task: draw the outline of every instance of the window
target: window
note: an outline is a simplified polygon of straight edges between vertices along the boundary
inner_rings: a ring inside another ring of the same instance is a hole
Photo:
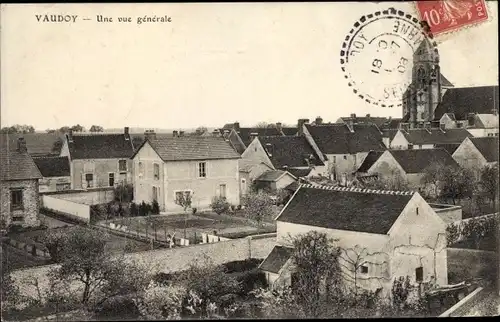
[[[346,160],[347,158],[346,154],[345,156],[344,154],[343,159]]]
[[[21,189],[17,189],[15,190],[11,190],[11,210],[22,210],[23,208],[23,190]]]
[[[416,211],[416,215],[419,215],[419,210],[417,206]]]
[[[155,180],[159,180],[159,176],[160,170],[159,164],[155,163],[153,164],[154,168],[154,178]]]
[[[366,274],[368,273],[368,266],[364,265],[363,264],[360,268],[361,273]]]
[[[206,162],[200,162],[198,165],[198,176],[201,178],[205,178],[206,176]]]
[[[187,190],[189,191],[176,191],[175,194],[175,203],[178,204],[182,204],[180,203],[191,196],[191,191]]]
[[[220,187],[220,197],[225,198],[226,198],[226,184],[221,184]]]
[[[333,161],[332,159],[333,163],[336,163],[336,156],[333,156]]]
[[[153,193],[153,200],[158,201],[159,189],[159,188],[154,186],[152,187]]]
[[[122,172],[126,172],[127,170],[127,160],[119,160],[119,171]]]
[[[93,185],[93,175],[92,173],[88,173],[86,174],[85,175],[85,182],[87,183],[87,187],[92,187]]]
[[[144,164],[141,162],[138,163],[139,173],[139,177],[142,177],[144,173]]]
[[[110,187],[113,187],[115,183],[115,174],[113,173],[109,173],[108,178],[108,183]]]
[[[408,149],[411,150],[413,149],[413,144],[408,144]]]
[[[415,271],[416,277],[416,281],[418,282],[422,282],[423,280],[423,267],[418,267],[418,269],[417,267]]]

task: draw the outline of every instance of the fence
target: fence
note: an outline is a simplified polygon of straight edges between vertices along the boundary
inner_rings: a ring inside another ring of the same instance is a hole
[[[67,200],[61,199],[47,195],[42,195],[42,203],[44,207],[50,210],[60,213],[64,214],[73,219],[87,223],[91,222],[90,221],[90,206],[83,204]]]
[[[238,261],[253,258],[257,258],[261,259],[268,256],[275,244],[276,240],[276,234],[266,234],[266,236],[253,236],[244,238],[218,242],[194,245],[183,247],[169,248],[126,254],[124,258],[143,265],[144,269],[153,274],[160,273],[172,273],[188,269],[191,264],[206,258],[210,259],[213,264],[217,265],[233,261]],[[37,296],[37,291],[33,284],[37,283],[40,294],[44,294],[49,285],[47,274],[50,270],[58,267],[58,265],[46,265],[40,267],[17,270],[12,272],[12,277],[22,294],[32,298]]]

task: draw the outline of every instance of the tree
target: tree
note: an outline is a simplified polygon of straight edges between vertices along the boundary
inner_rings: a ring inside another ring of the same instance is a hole
[[[73,132],[84,132],[86,131],[85,127],[84,127],[79,124],[73,126],[69,129],[73,130]]]
[[[217,214],[220,215],[227,212],[230,208],[230,204],[229,203],[225,197],[214,196],[210,205],[211,209]]]
[[[202,126],[201,126],[197,128],[193,134],[197,136],[201,136],[208,132],[208,129],[206,127]]]
[[[246,196],[244,203],[245,207],[244,212],[245,216],[250,219],[256,221],[259,230],[263,221],[269,221],[273,219],[273,215],[275,215],[275,212],[273,208],[273,201],[269,195],[261,190],[256,193],[251,193]]]
[[[481,171],[480,175],[480,179],[479,186],[481,195],[482,193],[486,197],[492,202],[493,206],[493,211],[496,212],[496,206],[495,202],[498,195],[498,178],[499,174],[498,167],[498,163],[493,166],[485,166]]]
[[[65,134],[69,132],[70,128],[69,126],[65,126],[61,127],[58,131],[63,134]]]
[[[434,191],[434,196],[437,197],[439,196],[439,182],[441,170],[445,167],[442,163],[438,162],[434,162],[429,165],[429,166],[425,168],[423,172],[424,174],[423,178],[423,182],[426,186],[429,185]]]
[[[456,204],[456,200],[462,199],[466,197],[471,197],[473,189],[474,183],[474,177],[470,170],[462,168],[448,166],[442,168],[439,174],[440,189],[441,193],[441,197],[446,198],[452,199],[453,204]]]
[[[89,130],[91,132],[103,132],[104,130],[102,126],[94,125],[92,125]]]
[[[340,269],[338,262],[338,257],[340,253],[339,248],[334,245],[334,241],[326,236],[326,234],[312,231],[293,239],[293,251],[292,256],[293,270],[292,281],[294,278],[292,289],[298,303],[303,310],[306,316],[315,318],[320,317],[322,313],[320,309],[322,304],[322,288],[327,298],[331,299],[333,294],[338,292]]]
[[[114,187],[114,197],[115,201],[124,202],[130,202],[134,199],[133,192],[133,185],[131,184],[126,184],[122,182],[121,183]]]
[[[192,194],[188,192],[184,193],[179,193],[176,197],[175,203],[181,206],[182,207],[185,214],[184,227],[184,238],[186,238],[187,234],[186,230],[187,228],[187,222],[189,215],[188,209],[192,207]]]
[[[343,275],[344,279],[353,284],[354,296],[354,300],[356,301],[358,297],[358,272],[360,268],[365,262],[365,258],[367,254],[367,248],[361,248],[358,244],[354,248],[342,249],[339,257],[341,258],[342,262],[340,265],[346,269]]]
[[[256,127],[259,128],[269,128],[274,126],[275,125],[265,122],[260,122],[256,124]]]
[[[11,269],[9,263],[8,256],[3,252],[1,257],[0,278],[0,288],[1,310],[2,314],[12,308],[21,301],[21,297],[19,289],[13,280],[11,274]]]
[[[59,137],[54,141],[51,152],[59,154],[63,145],[63,141],[61,137]]]
[[[136,303],[143,318],[150,320],[162,320],[166,319],[171,320],[177,320],[181,318],[182,304],[183,299],[187,291],[182,286],[176,285],[162,285],[157,283],[151,282],[140,299]]]
[[[131,287],[129,283],[125,283],[125,279],[129,278],[134,270],[131,265],[126,263],[121,257],[113,257],[111,253],[106,249],[107,235],[97,230],[89,229],[82,227],[77,227],[69,233],[60,258],[60,267],[55,270],[53,276],[54,280],[80,283],[82,287],[81,301],[84,306],[88,304],[93,295],[100,295],[100,299],[105,298],[118,294]],[[136,273],[130,281],[132,284],[138,283],[140,276],[146,276],[142,271],[139,277]]]
[[[50,230],[48,234],[41,236],[41,241],[47,249],[50,255],[52,260],[57,263],[61,261],[62,259],[64,248],[67,242],[68,234],[67,236],[68,231],[64,231],[60,229],[58,230]]]
[[[14,125],[9,127],[5,127],[1,129],[1,133],[10,134],[20,134],[35,133],[35,128],[31,125],[24,125],[16,124]]]

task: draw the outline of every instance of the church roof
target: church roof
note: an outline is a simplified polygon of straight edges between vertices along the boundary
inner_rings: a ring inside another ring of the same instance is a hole
[[[491,114],[493,109],[499,110],[499,105],[498,101],[499,93],[499,86],[481,86],[479,87],[474,87],[452,88],[448,89],[443,96],[441,103],[437,107],[435,111],[435,120],[439,120],[445,113],[454,113],[457,120],[467,120],[468,113],[481,114]]]

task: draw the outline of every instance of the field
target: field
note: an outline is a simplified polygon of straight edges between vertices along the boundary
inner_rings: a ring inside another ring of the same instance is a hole
[[[165,240],[168,235],[179,237],[184,237],[184,229],[186,232],[186,236],[192,244],[196,238],[200,239],[202,233],[213,234],[221,236],[229,235],[237,233],[238,234],[250,235],[259,233],[272,232],[276,231],[273,224],[264,224],[259,230],[256,224],[243,218],[225,215],[219,215],[212,213],[202,213],[195,215],[186,215],[182,214],[178,215],[153,216],[149,219],[142,217],[115,219],[106,223],[101,221],[101,224],[107,224],[111,223],[123,225],[132,233],[140,233],[142,236],[146,234],[151,237],[155,237],[155,229],[156,231],[156,240]]]

